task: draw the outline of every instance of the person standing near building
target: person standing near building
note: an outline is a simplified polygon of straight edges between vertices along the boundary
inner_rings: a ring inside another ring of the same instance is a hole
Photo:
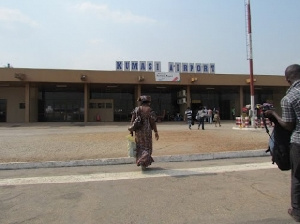
[[[281,101],[282,117],[279,116],[275,111],[271,110],[264,111],[267,118],[269,116],[274,116],[282,127],[292,132],[290,143],[291,175],[291,208],[288,209],[288,214],[292,216],[295,221],[300,222],[300,120],[299,122],[300,114],[300,64],[294,64],[287,67],[285,71],[285,77],[290,86],[285,95]]]
[[[231,112],[232,116],[232,120],[235,120],[235,107],[232,107]]]
[[[192,115],[192,111],[189,106],[188,108],[187,106],[187,108],[185,112],[186,117],[189,129],[191,130],[192,122],[192,118],[193,120]]]
[[[206,115],[205,116],[204,121],[208,122],[208,118],[207,115],[208,111],[206,107],[203,107],[204,111]]]
[[[136,117],[136,112],[137,110],[141,118],[142,122],[142,127],[139,129],[135,131],[136,153],[136,162],[137,166],[141,166],[141,167],[143,171],[154,162],[153,158],[152,157],[152,130],[154,131],[155,135],[155,139],[158,140],[159,138],[158,132],[156,124],[156,117],[155,113],[151,108],[150,106],[151,102],[151,98],[152,97],[143,95],[138,98],[138,101],[142,103],[141,104],[140,106],[135,108],[135,109],[132,113],[131,124],[132,124]]]
[[[220,114],[219,110],[215,109],[214,112],[215,110],[214,115],[214,119],[213,117],[214,120],[215,126],[216,128],[218,123],[219,127],[221,127],[220,120]]]
[[[196,116],[199,123],[198,124],[198,131],[201,125],[202,129],[203,130],[204,130],[204,126],[205,120],[207,116],[207,114],[205,110],[205,108],[203,108],[198,111]]]
[[[209,123],[212,124],[212,120],[213,112],[210,107],[207,112],[208,120]]]

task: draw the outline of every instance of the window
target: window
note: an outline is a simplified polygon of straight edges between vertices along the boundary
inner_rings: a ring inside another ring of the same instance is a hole
[[[112,108],[112,103],[106,103],[106,108]]]
[[[98,103],[98,108],[105,108],[105,103]]]

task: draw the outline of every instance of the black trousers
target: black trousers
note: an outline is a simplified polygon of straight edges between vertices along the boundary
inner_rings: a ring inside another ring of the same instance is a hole
[[[202,130],[204,130],[204,117],[200,118],[198,126],[198,130],[201,124],[202,127]]]
[[[295,215],[299,216],[300,218],[300,144],[295,143],[291,143],[290,149],[291,169],[291,205],[294,211]]]

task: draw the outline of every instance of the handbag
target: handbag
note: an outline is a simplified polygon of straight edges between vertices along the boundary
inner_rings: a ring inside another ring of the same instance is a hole
[[[132,125],[128,127],[128,130],[131,132],[141,129],[141,128],[143,124],[142,125],[142,120],[139,112],[140,110],[140,108],[136,109],[135,108],[136,117],[132,123]]]

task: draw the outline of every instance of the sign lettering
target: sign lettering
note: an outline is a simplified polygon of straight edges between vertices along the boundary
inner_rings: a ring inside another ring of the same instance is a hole
[[[170,73],[174,72],[175,73],[182,73],[180,72],[187,73],[215,73],[215,64],[213,63],[190,63],[172,62],[168,62],[168,72]],[[138,71],[161,72],[161,62],[159,61],[123,61],[116,61],[116,71]]]

